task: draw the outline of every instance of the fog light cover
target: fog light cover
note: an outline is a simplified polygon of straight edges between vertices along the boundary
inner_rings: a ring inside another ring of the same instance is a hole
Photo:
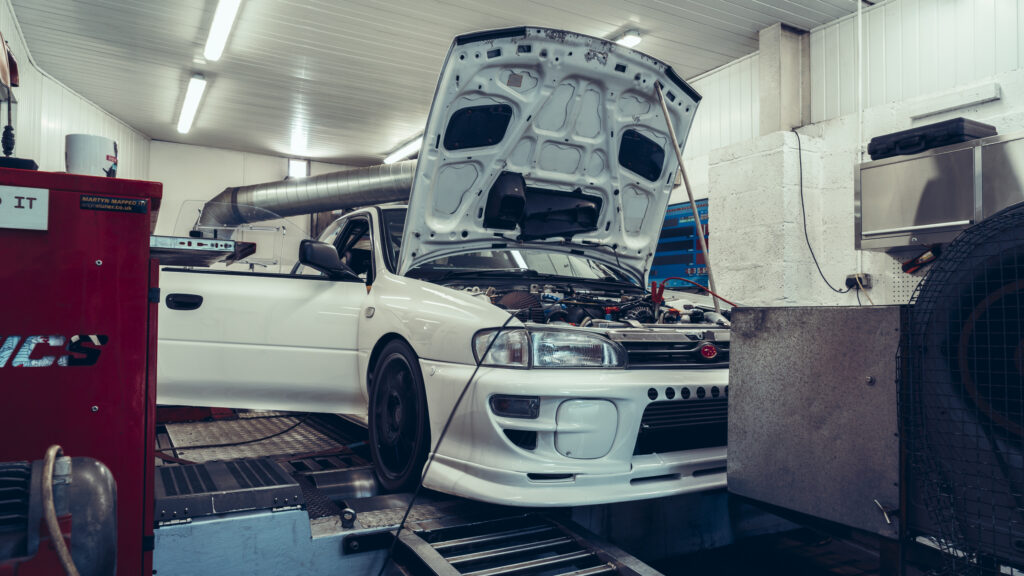
[[[610,452],[617,432],[618,415],[616,406],[610,401],[598,399],[580,399],[578,400],[568,400],[559,405],[556,416],[555,449],[564,456],[577,459],[594,459],[603,457]]]
[[[498,416],[513,418],[532,419],[538,418],[540,401],[539,397],[529,396],[495,395],[490,397],[490,406],[493,413]]]

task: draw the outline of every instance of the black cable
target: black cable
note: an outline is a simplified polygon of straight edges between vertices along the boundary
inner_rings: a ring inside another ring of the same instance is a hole
[[[860,298],[860,289],[858,288],[855,293],[857,300],[858,306],[863,306],[863,305]]]
[[[483,352],[476,361],[474,369],[453,406],[431,454],[426,463],[397,530],[389,548],[388,553],[377,575],[382,576],[388,564],[393,557],[395,547],[399,539],[399,535],[423,486],[423,482],[446,434],[457,410],[474,380],[483,362],[498,339],[500,335],[519,311],[510,311],[509,318],[501,325]]]
[[[800,136],[796,129],[791,130],[796,136],[798,144],[799,180],[799,189],[801,204],[801,210],[805,240],[813,261],[821,278],[831,290],[837,293],[842,294],[848,293],[850,289],[841,290],[834,287],[828,280],[823,273],[814,252],[810,242],[807,228],[805,203],[804,198],[803,173],[802,164],[802,148]]]
[[[175,446],[171,448],[176,451],[181,450],[193,450],[215,448],[231,447],[255,443],[270,439],[286,433],[296,428],[304,423],[309,418],[309,414],[306,414],[297,422],[291,426],[280,431],[264,437],[255,439],[228,443],[203,445],[185,446]]]

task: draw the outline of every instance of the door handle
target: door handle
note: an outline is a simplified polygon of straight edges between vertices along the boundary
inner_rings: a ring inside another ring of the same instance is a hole
[[[173,293],[168,295],[165,300],[167,307],[174,310],[181,310],[186,311],[199,309],[203,301],[203,297],[199,295],[193,294]]]

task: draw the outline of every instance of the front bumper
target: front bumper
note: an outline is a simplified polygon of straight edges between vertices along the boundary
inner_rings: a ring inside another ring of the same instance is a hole
[[[452,419],[451,425],[423,482],[428,488],[492,503],[523,506],[577,506],[653,498],[725,487],[726,446],[713,446],[663,453],[633,454],[645,408],[654,401],[665,402],[671,387],[673,401],[686,402],[680,392],[687,387],[695,401],[697,388],[727,395],[728,369],[618,370],[581,369],[563,370],[482,368]],[[456,400],[473,372],[473,366],[421,360],[429,407],[433,448]],[[540,416],[535,419],[498,417],[491,412],[488,399],[495,394],[541,397]],[[566,402],[582,400],[614,405],[614,411],[600,421],[567,421],[568,411],[558,411]],[[573,457],[561,435],[581,432],[601,430],[595,441],[573,442],[574,449],[584,445],[589,452],[586,458]],[[505,434],[505,430],[536,433],[536,448],[522,448]]]

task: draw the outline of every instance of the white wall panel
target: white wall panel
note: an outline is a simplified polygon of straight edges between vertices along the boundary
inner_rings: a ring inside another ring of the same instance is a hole
[[[754,53],[689,81],[702,96],[702,100],[697,110],[684,153],[687,158],[706,155],[710,150],[755,137],[759,132],[758,54]]]
[[[17,156],[36,160],[42,171],[65,171],[64,152],[64,135],[72,133],[89,133],[111,138],[118,142],[119,150],[118,177],[146,180],[149,174],[149,151],[150,139],[71,90],[38,68],[32,59],[17,23],[9,0],[0,0],[0,28],[19,64],[20,86],[14,90],[17,99],[15,124],[16,146],[15,152]]]
[[[253,153],[159,141],[153,141],[149,146],[151,153],[150,178],[164,183],[164,195],[155,233],[165,235],[185,235],[190,228],[202,205],[226,188],[231,187],[257,184],[284,179],[287,174],[287,158]],[[315,161],[311,166],[311,175],[340,171],[352,167]],[[305,223],[307,219],[303,215],[289,218],[295,222]]]
[[[888,0],[863,10],[863,91],[865,108],[906,100],[974,83],[997,74],[1020,69],[1024,60],[1024,0]],[[818,122],[854,112],[857,108],[857,20],[854,14],[811,31],[811,76],[812,122]]]

